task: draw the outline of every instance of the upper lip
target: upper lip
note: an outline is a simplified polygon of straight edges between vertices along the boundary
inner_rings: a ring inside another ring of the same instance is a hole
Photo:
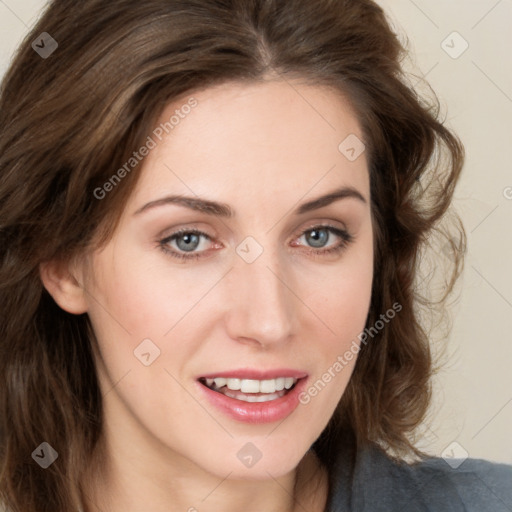
[[[260,370],[256,369],[245,368],[243,369],[237,369],[224,371],[214,372],[202,375],[197,378],[214,378],[219,377],[258,380],[267,380],[282,377],[292,377],[298,379],[307,377],[307,373],[303,371],[292,369],[283,368],[279,369]]]

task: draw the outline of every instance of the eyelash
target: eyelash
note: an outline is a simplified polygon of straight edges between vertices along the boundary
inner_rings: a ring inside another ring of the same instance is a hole
[[[339,253],[345,249],[354,240],[354,236],[346,231],[330,225],[316,225],[300,233],[299,238],[306,234],[319,229],[325,229],[329,232],[338,236],[342,239],[339,244],[327,249],[322,249],[318,250],[312,249],[305,251],[314,257],[322,256]],[[182,229],[165,238],[158,241],[158,245],[163,252],[174,258],[182,260],[196,260],[205,256],[206,251],[195,253],[182,253],[169,249],[168,244],[179,237],[184,234],[192,234],[205,237],[206,239],[211,240],[209,235],[201,231],[193,229]]]

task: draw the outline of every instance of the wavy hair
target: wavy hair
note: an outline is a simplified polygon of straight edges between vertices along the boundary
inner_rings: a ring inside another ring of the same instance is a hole
[[[328,425],[313,446],[325,466],[332,471],[336,455],[348,441],[358,447],[374,441],[398,457],[426,455],[413,444],[414,434],[428,412],[435,363],[421,312],[442,308],[462,270],[467,237],[457,214],[450,228],[441,223],[446,217],[463,164],[463,145],[440,119],[438,98],[424,99],[409,85],[401,64],[406,51],[381,8],[369,0],[111,0],[53,0],[21,44],[2,82],[0,93],[0,401],[0,498],[11,512],[77,511],[83,500],[83,479],[102,438],[102,401],[91,348],[96,341],[87,315],[72,315],[59,308],[42,285],[39,273],[40,262],[56,259],[66,261],[108,241],[140,173],[134,170],[102,201],[93,194],[143,144],[165,105],[186,93],[231,81],[252,83],[270,79],[301,79],[310,84],[331,87],[350,101],[362,126],[369,168],[374,237],[374,276],[371,303],[366,325],[369,329],[397,301],[403,308],[369,343],[362,346],[350,382]],[[441,298],[437,301],[420,292],[418,278],[424,253],[439,235],[451,268]],[[30,455],[43,440],[58,448],[58,461],[43,472]],[[42,58],[31,45],[45,31],[59,43],[53,54]]]

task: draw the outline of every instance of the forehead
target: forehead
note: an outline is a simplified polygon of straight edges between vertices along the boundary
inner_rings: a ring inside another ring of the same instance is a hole
[[[352,162],[340,148],[345,140],[363,141],[363,135],[357,119],[350,105],[341,93],[325,87],[306,85],[297,82],[274,81],[254,84],[228,83],[189,93],[167,105],[156,124],[161,140],[153,135],[156,144],[144,160],[141,177],[135,192],[136,202],[153,199],[164,192],[201,195],[229,200],[258,198],[261,202],[278,194],[285,200],[297,200],[311,189],[313,195],[344,185],[355,186],[366,195],[369,187],[366,157],[364,152]]]

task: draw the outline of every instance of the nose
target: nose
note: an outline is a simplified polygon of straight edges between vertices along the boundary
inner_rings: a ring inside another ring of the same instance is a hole
[[[289,273],[285,269],[289,267],[281,261],[277,253],[271,254],[271,250],[265,250],[253,263],[248,263],[235,254],[232,269],[227,276],[227,295],[225,319],[227,331],[230,337],[241,342],[259,344],[266,348],[287,342],[292,334],[294,316],[296,312],[298,301],[293,292],[293,285],[290,281]]]

